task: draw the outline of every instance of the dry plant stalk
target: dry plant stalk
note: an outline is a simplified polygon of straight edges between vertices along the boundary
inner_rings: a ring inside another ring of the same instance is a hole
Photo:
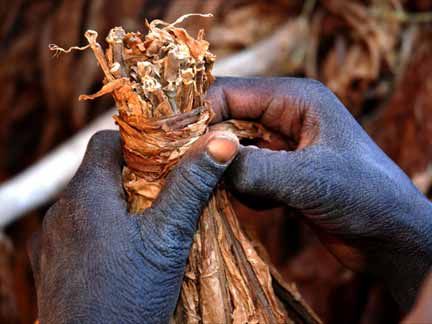
[[[124,187],[127,193],[129,207],[132,212],[140,212],[149,207],[164,185],[166,175],[196,140],[206,132],[213,112],[203,98],[214,78],[210,72],[216,57],[208,51],[209,43],[203,39],[203,29],[199,32],[195,40],[185,30],[175,26],[190,15],[186,15],[171,24],[156,19],[148,24],[148,34],[128,33],[120,27],[113,28],[106,39],[108,46],[105,53],[97,42],[97,32],[89,30],[85,35],[105,76],[104,85],[97,94],[80,96],[80,100],[93,99],[110,92],[114,98],[119,114],[114,117],[120,129],[126,166],[123,171]],[[225,190],[221,184],[202,213],[191,250],[177,307],[172,322],[179,323],[316,323],[320,321],[304,303],[295,288],[283,283],[279,276],[269,267],[257,253],[254,246],[241,230]],[[267,137],[266,131],[257,124],[238,121],[231,121],[215,126],[220,130],[231,130],[241,138]],[[55,46],[50,47],[55,50],[66,51]]]

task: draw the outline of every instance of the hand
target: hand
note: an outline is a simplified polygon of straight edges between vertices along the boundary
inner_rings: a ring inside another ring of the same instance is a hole
[[[343,264],[355,270],[366,269],[379,275],[386,281],[398,301],[404,306],[408,306],[412,301],[418,286],[432,261],[432,205],[414,186],[409,179],[373,142],[336,97],[324,86],[316,81],[292,78],[218,78],[208,95],[208,99],[216,112],[215,122],[231,118],[258,121],[274,133],[277,141],[273,145],[283,149],[278,151],[253,147],[241,147],[239,154],[228,170],[227,180],[235,191],[243,196],[270,198],[300,211],[312,226],[329,249]]]
[[[62,196],[47,213],[44,219],[41,236],[32,243],[31,259],[37,290],[40,323],[143,323],[167,323],[174,310],[181,285],[184,271],[198,218],[224,171],[238,150],[238,142],[232,135],[221,133],[209,133],[197,142],[168,177],[166,186],[152,206],[141,215],[128,214],[121,178],[122,163],[120,141],[117,132],[105,131],[97,134],[92,138],[81,166]]]

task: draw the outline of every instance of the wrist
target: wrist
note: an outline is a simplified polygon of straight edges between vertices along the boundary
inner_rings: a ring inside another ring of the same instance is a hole
[[[398,226],[394,230],[390,230],[377,240],[376,244],[367,244],[370,246],[379,246],[372,251],[369,250],[368,257],[370,259],[368,263],[372,265],[371,270],[379,276],[383,278],[392,294],[401,307],[406,310],[411,307],[413,303],[420,285],[432,265],[432,204],[421,194],[419,193],[399,210],[397,215],[391,215],[389,219],[398,220]]]

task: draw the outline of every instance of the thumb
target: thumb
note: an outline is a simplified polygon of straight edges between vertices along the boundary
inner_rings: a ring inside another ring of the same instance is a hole
[[[237,153],[239,144],[238,140],[234,134],[227,132],[210,132],[201,138],[196,142],[182,159],[177,167],[173,169],[167,178],[166,184],[151,209],[163,211],[163,212],[170,224],[175,225],[180,231],[189,230],[193,233],[195,230],[197,220],[203,208],[207,203],[212,193],[226,169]]]
[[[310,188],[305,188],[311,179],[313,172],[311,165],[312,161],[305,151],[275,151],[267,149],[263,149],[252,146],[241,146],[238,155],[231,165],[227,172],[226,179],[228,185],[236,192],[242,195],[266,198],[283,203],[292,207],[299,208],[303,207],[300,199]]]

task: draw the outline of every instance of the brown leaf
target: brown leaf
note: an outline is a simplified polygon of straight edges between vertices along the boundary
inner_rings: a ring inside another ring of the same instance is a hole
[[[105,86],[94,95],[80,96],[80,99],[92,99],[108,93],[113,95],[120,114],[114,117],[120,129],[126,166],[123,171],[123,183],[128,196],[129,209],[133,212],[140,212],[151,206],[164,184],[166,175],[196,140],[206,132],[213,113],[203,99],[213,78],[210,71],[215,58],[208,50],[209,43],[203,39],[201,32],[196,40],[183,29],[174,26],[184,20],[185,16],[170,24],[158,20],[150,22],[148,35],[126,33],[120,26],[112,29],[107,39],[109,49],[104,54],[96,40],[97,32],[87,31],[86,36],[105,75]],[[255,251],[254,246],[242,231],[226,194],[222,187],[217,190],[202,214],[191,251],[181,294],[173,321],[179,323],[291,323],[287,311],[273,290],[273,280],[268,266]],[[268,141],[269,134],[261,125],[238,121],[229,121],[214,127],[220,130],[231,131],[240,137],[252,139],[259,137]],[[305,323],[319,323],[317,317],[303,304],[294,302],[300,309]],[[289,298],[300,299],[282,284],[279,289]]]

